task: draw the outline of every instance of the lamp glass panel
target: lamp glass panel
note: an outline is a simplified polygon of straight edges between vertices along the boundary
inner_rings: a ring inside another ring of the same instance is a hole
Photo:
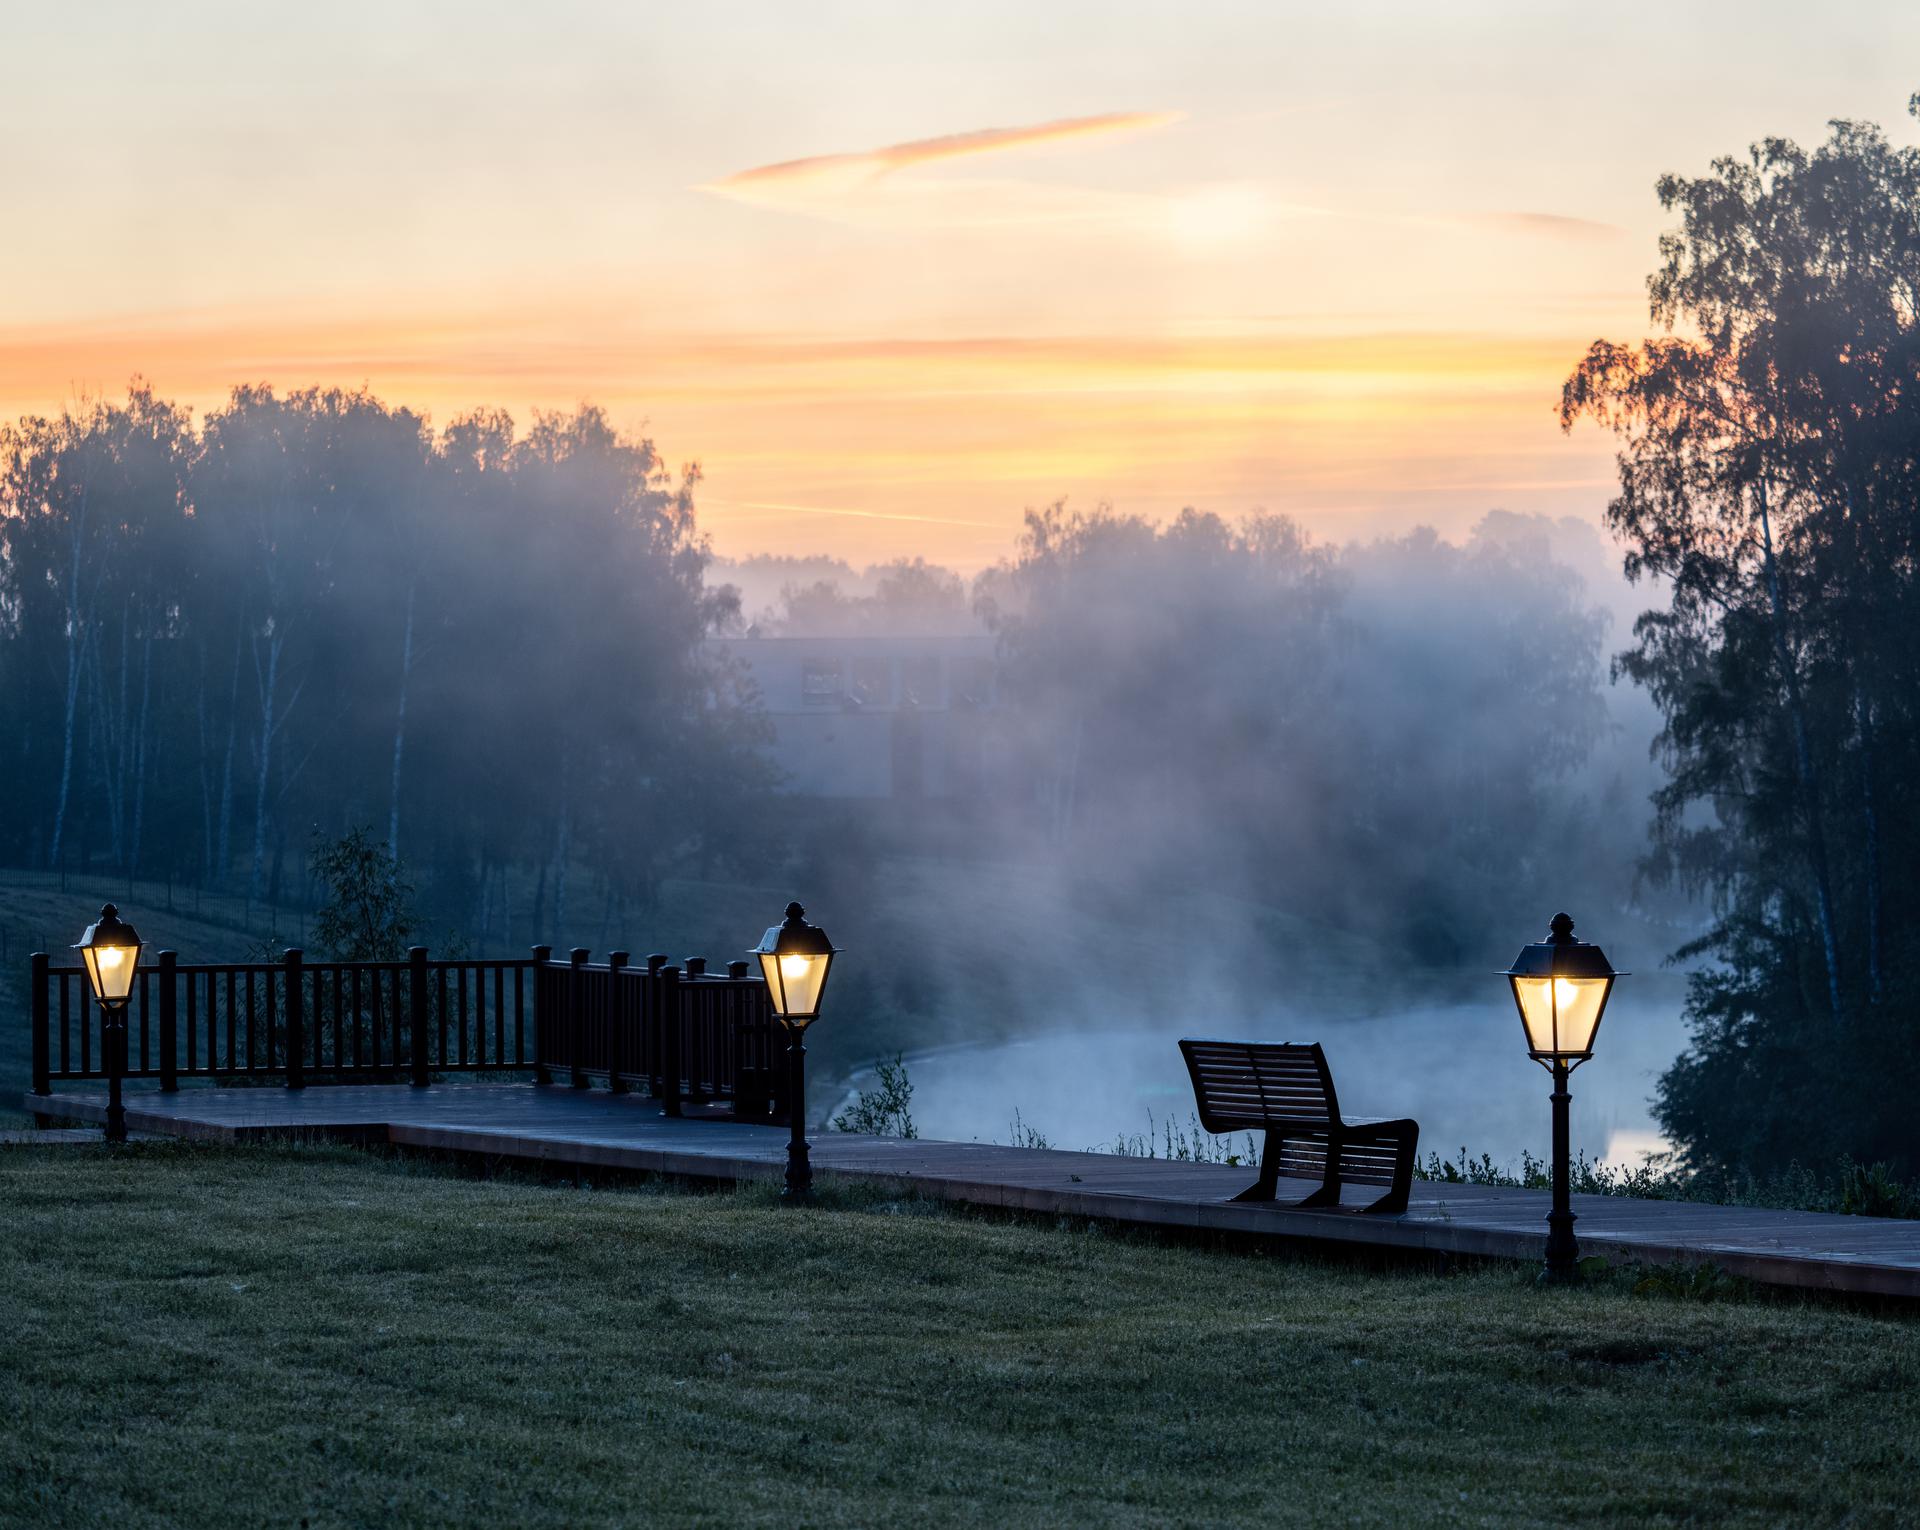
[[[1584,1056],[1592,1052],[1595,1033],[1612,983],[1611,978],[1573,978],[1557,977],[1552,980],[1558,1016],[1558,1051],[1564,1055]]]
[[[1612,982],[1611,978],[1515,977],[1511,979],[1523,1020],[1531,1052],[1547,1056],[1582,1057],[1591,1052],[1594,1036]]]
[[[771,952],[761,951],[756,953],[762,969],[762,976],[767,986],[770,1000],[777,1015],[784,1016],[787,1010],[779,966],[779,958]]]
[[[82,948],[96,997],[103,1004],[111,1005],[124,1002],[130,993],[139,950],[138,946],[97,945]]]
[[[818,1014],[820,996],[831,959],[828,953],[810,954],[786,953],[773,958],[763,957],[763,966],[771,960],[778,963],[779,987],[776,1003],[782,1014],[794,1018],[807,1018]]]

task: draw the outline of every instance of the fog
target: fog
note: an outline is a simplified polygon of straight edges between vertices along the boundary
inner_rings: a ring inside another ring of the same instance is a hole
[[[202,421],[139,388],[128,399],[9,429],[0,490],[0,689],[10,718],[0,860],[244,896],[254,925],[292,932],[320,894],[305,871],[314,842],[367,827],[405,864],[421,939],[478,953],[533,945],[731,956],[796,895],[846,949],[815,1053],[843,1086],[880,1055],[910,1054],[923,1132],[998,1137],[1015,1110],[1062,1144],[1087,1146],[1188,1111],[1174,1040],[1185,1033],[1325,1040],[1351,1107],[1419,1115],[1428,1147],[1513,1157],[1546,1119],[1496,971],[1562,907],[1623,966],[1651,974],[1698,922],[1683,899],[1640,881],[1656,718],[1644,695],[1609,681],[1608,654],[1641,602],[1593,525],[1492,512],[1457,541],[1426,531],[1340,544],[1279,515],[1187,513],[1157,524],[1103,506],[1035,508],[1001,560],[969,577],[916,560],[859,569],[830,558],[714,560],[699,527],[698,482],[590,408],[521,425],[493,412],[434,426],[364,393],[243,391]],[[1650,1080],[1679,1047],[1677,992],[1650,982],[1609,1020],[1605,1058],[1581,1074],[1580,1141],[1594,1154],[1645,1141]]]
[[[1413,1001],[1387,1014],[1358,1017],[1337,1009],[1265,1012],[1234,1030],[1248,1039],[1322,1043],[1346,1113],[1413,1118],[1421,1124],[1420,1158],[1490,1155],[1497,1165],[1516,1166],[1525,1152],[1544,1158],[1543,1101],[1551,1086],[1546,1072],[1526,1057],[1518,1023],[1501,983],[1490,977],[1483,1002],[1425,1007]],[[1077,1027],[1009,1042],[935,1049],[907,1055],[916,1128],[931,1139],[1009,1141],[1015,1119],[1057,1148],[1106,1150],[1121,1136],[1153,1135],[1164,1152],[1164,1130],[1171,1125],[1177,1137],[1197,1126],[1190,1081],[1166,1028],[1135,1019],[1124,1028]],[[1680,985],[1667,978],[1640,984],[1629,977],[1610,1005],[1595,1059],[1575,1071],[1571,1128],[1574,1152],[1620,1164],[1637,1164],[1666,1147],[1648,1106],[1655,1083],[1683,1044]],[[837,1113],[876,1081],[870,1069],[849,1078],[828,1113]],[[1230,1150],[1246,1154],[1236,1137]]]

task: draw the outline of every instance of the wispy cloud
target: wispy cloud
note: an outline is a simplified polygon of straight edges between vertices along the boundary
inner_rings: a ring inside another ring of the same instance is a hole
[[[1085,189],[1001,181],[923,181],[899,173],[944,162],[1023,149],[1067,146],[1165,127],[1183,119],[1184,112],[1161,111],[1109,113],[1020,126],[989,128],[899,143],[868,151],[800,158],[747,169],[696,189],[737,202],[876,226],[935,223],[987,224],[1081,218],[1111,213],[1131,199]]]
[[[1461,214],[1456,220],[1467,225],[1505,231],[1584,240],[1613,239],[1624,235],[1625,230],[1612,223],[1556,213],[1521,210],[1503,210]]]
[[[876,179],[902,169],[943,160],[1162,127],[1182,120],[1184,112],[1163,111],[1111,113],[1012,127],[989,128],[900,143],[865,152],[808,157],[774,163],[742,171],[701,189],[754,201],[769,188],[799,185],[836,187]]]

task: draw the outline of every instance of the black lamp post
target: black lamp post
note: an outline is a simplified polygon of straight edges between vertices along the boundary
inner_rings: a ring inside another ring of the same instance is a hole
[[[787,905],[785,922],[767,930],[760,944],[748,953],[758,957],[774,1011],[788,1032],[790,1139],[783,1197],[793,1203],[805,1202],[811,1197],[812,1175],[805,1126],[804,1031],[818,1017],[822,993],[836,951],[823,930],[804,921],[804,908],[796,902]]]
[[[103,1060],[109,1079],[109,1101],[104,1134],[108,1142],[124,1142],[127,1136],[122,1098],[122,1081],[126,1060],[126,1008],[143,946],[134,928],[120,919],[116,907],[110,903],[103,907],[100,918],[86,929],[76,947],[83,955],[93,996],[101,1014]]]
[[[1576,1278],[1578,1252],[1570,1206],[1569,1073],[1592,1056],[1594,1041],[1617,974],[1598,946],[1573,939],[1574,920],[1564,912],[1554,915],[1547,941],[1526,946],[1506,973],[1521,1017],[1530,1057],[1549,1069],[1553,1079],[1552,1205],[1542,1278],[1553,1284]]]

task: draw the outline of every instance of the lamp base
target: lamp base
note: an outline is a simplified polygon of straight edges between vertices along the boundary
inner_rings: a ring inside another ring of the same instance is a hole
[[[1544,1260],[1538,1279],[1542,1285],[1559,1285],[1575,1283],[1580,1279],[1578,1245],[1572,1230],[1576,1217],[1572,1212],[1556,1209],[1548,1214],[1549,1231]]]

